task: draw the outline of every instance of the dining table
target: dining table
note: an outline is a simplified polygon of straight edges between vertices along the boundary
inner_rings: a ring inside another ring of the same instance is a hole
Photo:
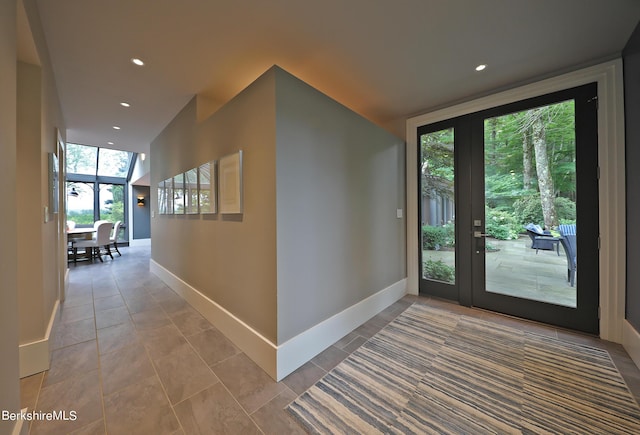
[[[74,264],[79,259],[74,248],[75,242],[79,240],[88,240],[92,239],[96,231],[95,227],[89,227],[83,228],[79,227],[75,227],[66,231],[69,250],[69,260],[73,260]],[[89,256],[86,252],[82,258],[89,258]]]

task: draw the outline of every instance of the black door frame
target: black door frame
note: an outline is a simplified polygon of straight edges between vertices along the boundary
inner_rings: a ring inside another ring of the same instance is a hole
[[[456,240],[456,286],[428,282],[419,277],[419,292],[455,300],[466,306],[476,306],[525,318],[597,334],[599,330],[598,310],[599,300],[599,265],[598,178],[597,83],[580,86],[487,109],[417,128],[418,164],[420,166],[420,135],[450,127],[455,127],[455,160]],[[483,123],[484,119],[568,100],[575,99],[576,144],[577,186],[578,195],[583,192],[577,205],[577,213],[581,229],[578,233],[578,244],[581,252],[594,252],[595,255],[580,256],[582,284],[578,297],[578,308],[572,308],[484,292],[484,255],[478,256],[472,253],[476,242],[473,237],[473,230],[484,232],[484,227],[472,227],[472,219],[481,219],[484,226],[484,140]],[[595,290],[584,290],[587,285],[595,286]],[[419,246],[419,258],[422,265],[422,250]],[[421,194],[421,184],[419,179],[418,184],[419,199]],[[422,221],[418,208],[418,226]],[[463,204],[471,204],[471,207],[462,207]],[[482,285],[482,292],[477,285]]]

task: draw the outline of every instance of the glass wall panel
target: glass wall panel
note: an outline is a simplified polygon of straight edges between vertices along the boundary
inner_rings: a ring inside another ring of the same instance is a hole
[[[486,291],[571,307],[577,307],[576,238],[576,202],[577,198],[575,108],[574,100],[564,102],[485,119],[484,124],[485,198],[486,232],[489,236],[486,245]]]
[[[67,182],[67,220],[75,222],[77,226],[92,226],[94,222],[94,183],[72,182]]]
[[[454,128],[442,130],[420,135],[421,149],[421,215],[422,277],[425,279],[455,284],[455,222],[454,157]]]
[[[107,220],[113,223],[117,221],[124,222],[124,185],[116,184],[99,184],[100,196],[100,220]]]
[[[100,148],[98,156],[98,165],[97,174],[98,176],[121,177],[127,177],[130,165],[132,153],[128,152],[103,148]]]
[[[91,175],[96,175],[97,158],[98,148],[94,147],[68,143],[66,150],[66,158],[67,172],[68,174]]]

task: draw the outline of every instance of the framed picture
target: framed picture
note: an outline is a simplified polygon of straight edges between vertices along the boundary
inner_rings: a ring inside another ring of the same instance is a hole
[[[165,188],[166,208],[166,214],[173,214],[174,212],[173,197],[173,178],[170,178],[165,180],[164,184]]]
[[[216,190],[217,172],[217,162],[214,160],[203,164],[198,169],[198,178],[199,192],[198,196],[199,210],[201,214],[212,214],[217,213],[217,199]]]
[[[59,161],[57,155],[54,153],[48,153],[49,160],[49,213],[53,214],[57,214],[59,210],[59,184],[60,180],[59,173]]]
[[[165,181],[162,181],[158,183],[158,214],[159,214],[163,215],[167,213],[167,202],[165,185]]]
[[[174,214],[185,214],[185,199],[184,178],[184,174],[180,174],[173,177],[173,208]]]
[[[198,168],[194,168],[184,173],[185,199],[185,206],[186,214],[198,214]]]
[[[221,214],[239,214],[243,213],[243,205],[242,166],[242,150],[220,159],[219,168],[219,206]]]

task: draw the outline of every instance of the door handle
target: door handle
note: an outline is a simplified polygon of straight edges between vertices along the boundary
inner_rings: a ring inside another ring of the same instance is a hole
[[[490,234],[483,233],[480,231],[474,231],[473,235],[474,235],[475,238],[482,238],[490,236],[488,235]]]

